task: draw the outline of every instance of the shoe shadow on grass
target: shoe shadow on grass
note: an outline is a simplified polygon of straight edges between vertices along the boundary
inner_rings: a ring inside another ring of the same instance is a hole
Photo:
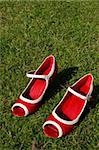
[[[72,67],[65,69],[58,73],[55,78],[53,82],[49,85],[48,89],[45,94],[43,99],[43,103],[44,102],[55,96],[57,93],[58,92],[62,90],[64,88],[66,88],[66,86],[69,86],[69,81],[72,77],[74,75],[77,73],[78,67]]]
[[[88,115],[89,114],[91,109],[94,109],[99,102],[99,85],[98,85],[94,86],[94,87],[93,91],[92,96],[89,101],[88,101],[84,111],[82,114],[82,115],[78,123],[77,122],[77,126],[85,119],[86,115]]]

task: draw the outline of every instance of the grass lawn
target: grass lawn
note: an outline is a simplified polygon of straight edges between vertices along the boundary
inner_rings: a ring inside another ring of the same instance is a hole
[[[99,121],[98,123],[99,115],[99,102],[98,104],[99,96],[99,55],[98,46],[99,38],[98,33],[99,29],[98,22],[98,11],[99,1],[83,2],[61,2],[35,1],[27,2],[23,1],[17,2],[2,1],[0,4],[0,139],[0,150],[60,150],[99,150]],[[87,106],[85,112],[80,120],[79,124],[76,125],[72,133],[63,138],[57,139],[51,139],[46,137],[43,133],[42,126],[45,120],[49,115],[53,109],[63,96],[68,86],[74,83],[78,79],[85,74],[90,72],[94,75],[94,83],[93,100],[89,101]],[[44,58],[52,53],[54,55],[58,64],[58,74],[54,82],[53,81],[53,86],[49,88],[44,98],[45,102],[42,106],[36,113],[26,117],[19,118],[12,116],[10,109],[20,94],[27,84],[29,80],[25,75],[27,71],[31,70],[35,70],[40,65]]]

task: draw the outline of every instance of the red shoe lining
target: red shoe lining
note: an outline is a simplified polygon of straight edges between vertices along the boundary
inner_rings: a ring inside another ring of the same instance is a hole
[[[13,115],[17,116],[21,116],[20,117],[25,115],[25,114],[24,110],[20,107],[16,106],[15,108],[14,106],[13,112],[12,110]]]
[[[47,135],[45,136],[56,138],[60,135],[59,134],[57,128],[53,125],[49,124],[44,127],[44,133]]]
[[[30,85],[27,90],[24,94],[24,97],[28,98],[32,100],[34,100],[40,97],[42,94],[46,86],[46,81],[42,79],[34,79]],[[42,65],[38,71],[37,74],[46,75],[48,75],[51,70],[53,62],[53,58],[51,56],[50,59],[49,57],[43,65],[42,63]]]
[[[80,113],[81,112],[85,102],[85,100],[83,100],[80,98],[74,95],[69,92],[68,93],[60,105],[57,109],[56,112],[58,115],[59,116],[63,119],[68,120],[73,120],[77,118],[77,117]],[[84,95],[86,95],[88,92],[90,87],[91,81],[92,80],[91,76],[87,76],[89,77],[86,77],[75,85],[73,88],[73,89],[79,93],[80,93]]]

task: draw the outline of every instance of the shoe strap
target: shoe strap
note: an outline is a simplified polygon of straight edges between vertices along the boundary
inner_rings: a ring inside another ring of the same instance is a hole
[[[48,75],[40,75],[36,74],[32,71],[30,71],[26,73],[26,76],[29,78],[37,78],[47,80],[49,79]]]
[[[79,97],[84,100],[88,99],[87,98],[87,97],[77,92],[70,87],[68,87],[68,91],[75,95],[75,96]]]

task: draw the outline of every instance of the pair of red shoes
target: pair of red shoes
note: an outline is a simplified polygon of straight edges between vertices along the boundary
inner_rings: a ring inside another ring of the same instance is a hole
[[[93,77],[91,74],[87,74],[78,80],[76,83],[69,87],[68,88],[63,98],[62,99],[52,112],[52,114],[48,117],[46,121],[43,125],[43,129],[46,136],[54,138],[58,138],[64,136],[70,132],[74,127],[74,126],[78,121],[86,105],[88,98],[90,98],[93,88]],[[42,102],[43,101],[41,101],[48,87],[48,86],[55,77],[57,73],[57,65],[55,59],[56,58],[52,55],[51,55],[47,57],[37,70],[34,72],[31,71],[26,74],[28,76],[27,77],[31,78],[31,79],[27,86],[20,96],[18,100],[16,102],[12,107],[12,111],[13,115],[18,116],[26,116],[33,113],[41,106]]]

